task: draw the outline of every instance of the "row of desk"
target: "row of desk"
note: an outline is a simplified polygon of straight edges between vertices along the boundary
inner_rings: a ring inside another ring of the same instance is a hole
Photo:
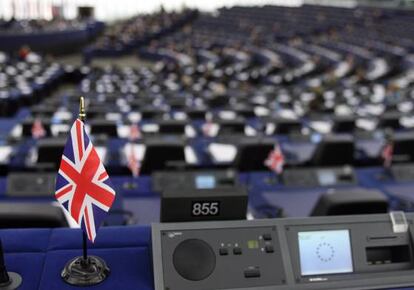
[[[292,141],[283,137],[271,136],[256,137],[252,136],[237,136],[230,137],[222,136],[218,138],[200,137],[188,139],[175,135],[159,135],[153,134],[144,139],[135,141],[137,159],[142,160],[144,157],[145,149],[148,142],[156,142],[168,144],[182,144],[185,149],[185,160],[187,164],[193,167],[206,168],[213,168],[217,166],[229,166],[233,164],[237,158],[238,146],[244,143],[253,143],[274,144],[279,143],[285,156],[287,166],[300,166],[312,160],[315,152],[323,137],[311,138],[296,141]],[[65,138],[43,139],[36,140],[29,138],[17,142],[13,144],[3,144],[4,156],[1,156],[3,164],[9,162],[10,171],[27,169],[36,165],[37,159],[32,156],[37,149],[48,144],[64,144]],[[94,144],[97,148],[109,172],[113,174],[126,174],[126,145],[131,143],[126,138],[95,138]],[[384,139],[379,138],[359,139],[354,141],[354,157],[349,158],[352,164],[355,159],[356,164],[378,165],[381,164],[381,151],[384,145]],[[344,140],[338,140],[339,143]],[[264,155],[269,154],[266,151]],[[54,150],[51,145],[50,149]]]
[[[380,191],[388,198],[390,209],[410,211],[414,209],[414,196],[410,190],[414,184],[414,179],[403,181],[390,178],[382,168],[372,167],[373,168],[358,169],[350,173],[346,180],[339,180],[329,185],[318,184],[318,178],[337,178],[331,170],[336,170],[336,174],[346,169],[340,168],[332,169],[311,169],[300,173],[304,178],[308,177],[313,184],[291,185],[283,185],[272,172],[256,172],[235,174],[234,184],[242,185],[247,187],[249,196],[249,215],[255,218],[287,216],[288,217],[302,217],[309,216],[322,195],[333,190],[337,190],[345,193],[363,189],[374,189]],[[176,186],[181,182],[173,175],[159,172],[152,176],[141,176],[137,178],[126,176],[111,176],[111,180],[117,193],[117,199],[114,216],[127,213],[132,217],[129,223],[136,223],[142,225],[147,225],[160,220],[160,191],[164,188]],[[43,192],[37,196],[33,194],[25,195],[11,194],[9,181],[4,177],[0,178],[0,199],[9,202],[54,202],[54,185],[53,180],[54,176],[52,173],[49,186],[42,187],[48,192]],[[233,175],[233,171],[219,170],[184,172],[180,173],[188,184],[194,183],[193,187],[197,189],[196,178],[209,178],[215,174],[217,183],[221,182],[217,176]],[[34,184],[21,185],[23,182],[30,183],[17,178],[19,185],[34,189]],[[118,218],[118,224],[124,224],[126,220]],[[228,184],[232,182],[230,178],[223,181]],[[292,174],[292,171],[286,170],[285,174]]]
[[[0,33],[0,50],[11,52],[16,51],[26,44],[36,51],[46,51],[50,52],[67,51],[69,47],[78,47],[86,44],[100,33],[104,29],[105,25],[103,22],[98,21],[94,21],[89,23],[85,23],[80,29],[70,29],[61,31],[57,30],[53,31],[15,34],[5,33]]]

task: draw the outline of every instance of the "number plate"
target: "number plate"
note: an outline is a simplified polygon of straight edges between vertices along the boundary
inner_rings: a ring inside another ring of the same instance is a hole
[[[220,202],[216,201],[195,201],[197,202],[192,202],[191,214],[195,217],[202,216],[218,216],[220,213]]]

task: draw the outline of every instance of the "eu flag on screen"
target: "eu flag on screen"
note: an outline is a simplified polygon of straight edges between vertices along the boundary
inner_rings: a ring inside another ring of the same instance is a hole
[[[55,196],[58,201],[69,213],[78,224],[84,231],[90,241],[94,242],[96,235],[98,229],[112,205],[116,195],[107,173],[102,162],[99,157],[86,132],[82,121],[77,119],[72,126],[68,139],[65,146],[56,181],[56,189]]]

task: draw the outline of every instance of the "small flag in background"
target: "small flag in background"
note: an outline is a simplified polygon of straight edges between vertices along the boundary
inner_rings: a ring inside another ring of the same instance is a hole
[[[31,130],[32,137],[35,139],[39,139],[45,136],[46,136],[46,131],[40,119],[38,118],[36,118],[33,123]]]
[[[277,174],[281,174],[283,171],[284,162],[284,157],[279,145],[277,143],[269,154],[264,164],[271,170],[275,172]]]
[[[202,129],[204,136],[209,137],[211,137],[213,133],[213,129],[214,125],[212,121],[209,119],[202,125]]]
[[[102,162],[99,157],[86,132],[82,121],[77,119],[71,128],[69,137],[65,146],[56,182],[56,188],[55,197],[64,208],[68,211],[75,221],[79,224],[86,234],[89,240],[93,242],[95,240],[97,231],[115,200],[115,192]]]
[[[129,139],[132,141],[134,141],[140,138],[141,138],[141,131],[139,125],[136,123],[135,123],[130,126],[130,134]]]
[[[132,142],[128,144],[129,148],[127,148],[127,165],[131,172],[133,176],[134,177],[138,177],[140,173],[140,169],[141,165],[139,160],[135,153],[135,146],[133,142]],[[129,137],[130,141],[134,141],[138,139],[142,136],[140,128],[138,124],[136,123],[135,123],[130,126],[130,135]]]
[[[133,176],[134,177],[138,177],[140,173],[141,165],[140,160],[139,162],[138,158],[135,153],[135,147],[133,143],[130,143],[129,146],[129,151],[127,155],[127,159],[128,167],[130,170]]]
[[[384,147],[382,151],[381,156],[383,159],[383,166],[386,168],[390,168],[392,164],[393,157],[393,153],[394,149],[393,142],[389,141]]]

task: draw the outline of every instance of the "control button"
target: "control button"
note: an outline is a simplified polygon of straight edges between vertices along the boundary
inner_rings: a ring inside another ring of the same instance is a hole
[[[237,247],[233,248],[233,254],[236,255],[241,255],[242,253],[242,249],[240,247]]]
[[[270,233],[266,233],[264,234],[263,235],[263,240],[268,241],[272,240],[272,237]]]
[[[273,245],[266,245],[265,248],[266,253],[273,253],[274,252],[274,248]]]
[[[228,249],[226,248],[220,248],[219,250],[219,254],[222,256],[228,255]]]
[[[245,278],[257,278],[261,276],[260,269],[258,268],[249,268],[245,270],[244,273]]]

